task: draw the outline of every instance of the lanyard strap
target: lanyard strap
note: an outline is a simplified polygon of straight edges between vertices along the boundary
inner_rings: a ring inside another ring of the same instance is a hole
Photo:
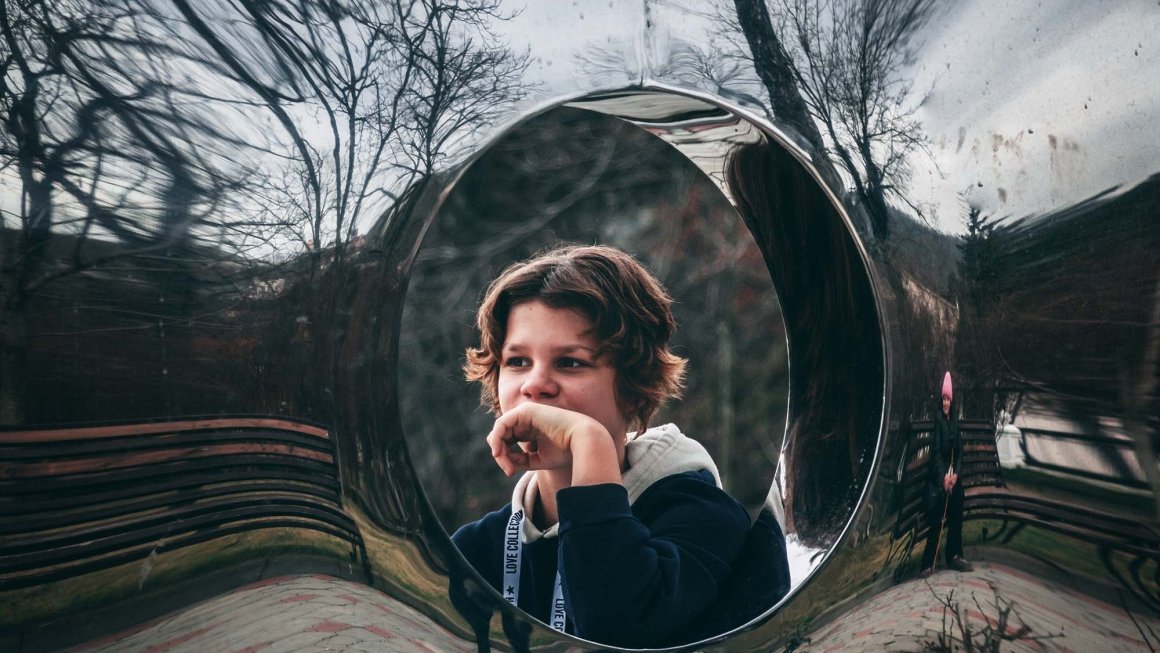
[[[512,513],[505,530],[503,553],[503,597],[511,604],[517,606],[520,589],[520,573],[522,565],[522,545],[519,538],[525,515],[521,510]],[[562,582],[560,572],[556,571],[549,626],[560,632],[565,632],[566,614],[562,590]]]
[[[523,520],[523,511],[514,512],[509,519],[505,532],[503,556],[503,585],[502,592],[505,599],[512,605],[517,605],[518,599],[521,563],[522,559],[522,546],[519,541],[519,534]]]
[[[555,577],[550,624],[552,628],[560,632],[565,632],[566,614],[562,592],[562,580],[558,570]]]

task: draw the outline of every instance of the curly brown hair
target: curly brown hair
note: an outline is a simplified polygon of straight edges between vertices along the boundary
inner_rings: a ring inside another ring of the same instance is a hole
[[[497,387],[508,316],[513,306],[526,301],[540,301],[549,307],[576,309],[593,322],[602,355],[609,355],[616,374],[615,396],[627,421],[642,432],[665,400],[680,397],[687,360],[672,353],[667,344],[677,325],[670,310],[672,301],[661,284],[635,258],[613,247],[572,245],[553,249],[508,267],[490,285],[478,310],[476,324],[480,337],[479,346],[466,349],[466,380],[481,383],[481,404],[499,414]]]

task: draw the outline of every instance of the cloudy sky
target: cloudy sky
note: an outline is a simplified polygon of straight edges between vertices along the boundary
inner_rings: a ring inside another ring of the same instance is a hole
[[[990,213],[1017,216],[1046,212],[1076,202],[1112,186],[1135,183],[1160,168],[1160,47],[1154,38],[1160,28],[1160,4],[1154,2],[1021,2],[1008,4],[982,1],[958,4],[928,34],[913,73],[916,90],[934,89],[919,114],[930,137],[933,162],[916,159],[913,193],[941,207],[939,227],[953,232],[962,228],[947,205],[960,193]]]
[[[1039,214],[1076,202],[1113,186],[1135,183],[1160,169],[1160,82],[1160,47],[1153,36],[1160,32],[1160,4],[1155,0],[1070,2],[1021,0],[1003,4],[987,0],[950,2],[919,36],[914,64],[900,76],[912,81],[916,100],[930,92],[917,114],[928,134],[931,156],[914,156],[910,196],[933,207],[936,226],[945,231],[962,231],[963,199],[1001,217]],[[515,20],[500,26],[501,34],[517,48],[529,48],[532,58],[530,78],[543,84],[541,100],[591,84],[576,54],[599,45],[622,48],[627,55],[646,61],[676,39],[708,43],[713,26],[700,3],[591,0],[565,3],[513,3],[507,6],[523,10]]]
[[[1039,214],[1063,207],[1111,187],[1135,183],[1160,169],[1160,41],[1160,3],[1156,0],[1093,0],[1082,2],[965,0],[947,3],[943,13],[920,34],[914,65],[899,76],[912,81],[915,94],[930,93],[917,115],[927,132],[931,156],[914,156],[910,196],[933,207],[936,227],[953,233],[963,230],[964,199],[1000,217]],[[675,41],[709,44],[715,28],[707,2],[691,0],[514,0],[503,7],[518,16],[492,25],[500,38],[530,55],[528,80],[541,86],[508,117],[513,121],[525,111],[589,90],[620,86],[640,79],[629,72],[658,68]],[[595,80],[580,57],[600,47],[619,52],[626,58],[624,77]],[[0,207],[16,213],[19,202],[18,186],[10,174],[0,173]]]

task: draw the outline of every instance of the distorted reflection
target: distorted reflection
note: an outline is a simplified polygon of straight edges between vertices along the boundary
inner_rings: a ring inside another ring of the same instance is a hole
[[[489,2],[164,2],[138,0],[31,2],[3,4],[0,157],[0,484],[0,630],[35,648],[42,636],[63,647],[69,638],[145,620],[172,603],[154,600],[168,585],[190,582],[207,592],[258,578],[272,556],[287,562],[286,571],[322,571],[370,583],[398,560],[383,553],[383,532],[418,531],[418,490],[402,459],[395,406],[362,399],[393,394],[393,350],[378,346],[397,325],[396,302],[382,302],[382,287],[399,288],[397,261],[367,225],[384,215],[406,221],[410,189],[427,179],[528,91],[523,75],[528,55],[512,51],[490,30],[510,18]],[[39,627],[71,618],[89,622],[86,629]],[[121,621],[85,615],[98,608],[117,613]],[[440,569],[438,556],[425,549],[426,561]]]
[[[847,185],[837,182],[839,172],[851,181],[874,240],[888,240],[897,211],[891,204],[904,204],[921,217],[923,211],[907,194],[911,154],[925,149],[925,135],[916,113],[920,104],[904,71],[915,36],[939,9],[937,0],[908,0],[886,3],[844,0],[828,3],[825,10],[809,0],[782,0],[770,3],[759,0],[738,0],[735,14],[726,10],[720,21],[726,43],[734,43],[753,64],[768,92],[773,112],[795,128],[810,150],[829,155],[815,164],[835,189]]]
[[[960,252],[954,304],[925,300],[932,327],[921,347],[926,360],[952,359],[963,374],[955,377],[954,403],[961,406],[959,465],[952,466],[958,482],[948,499],[946,544],[951,544],[956,495],[962,487],[962,528],[966,547],[1002,546],[1065,569],[1081,578],[1110,578],[1125,596],[1146,606],[1160,605],[1155,573],[1160,567],[1160,541],[1153,517],[1158,513],[1154,490],[1156,484],[1155,419],[1139,412],[1155,382],[1145,368],[1157,341],[1147,325],[1157,306],[1155,275],[1136,273],[1158,238],[1141,207],[1160,187],[1157,177],[1104,193],[1059,214],[1005,221],[968,205],[963,236],[954,239]],[[898,579],[917,566],[918,573],[929,574],[941,535],[940,515],[932,515],[930,495],[938,495],[936,481],[945,477],[944,428],[939,412],[917,408],[898,427],[901,454],[895,468],[895,523],[891,556]],[[926,541],[920,562],[910,552]]]
[[[0,650],[55,650],[141,624],[162,612],[277,573],[323,573],[375,586],[424,613],[398,629],[416,640],[436,628],[470,640],[444,589],[448,578],[468,596],[465,610],[483,649],[498,605],[509,646],[570,647],[465,569],[447,533],[508,501],[513,492],[490,463],[483,437],[494,424],[463,381],[462,358],[481,291],[505,266],[559,242],[605,243],[633,253],[675,297],[673,351],[690,365],[685,397],[658,413],[710,451],[724,487],[754,521],[772,517],[783,530],[794,585],[812,575],[809,597],[781,613],[764,598],[739,599],[756,618],[721,649],[787,649],[871,591],[884,573],[911,579],[950,536],[927,507],[932,482],[947,508],[961,488],[963,555],[1073,582],[1129,615],[1160,611],[1160,181],[1151,131],[1160,114],[1146,3],[1074,3],[1051,13],[985,2],[810,0],[659,1],[530,3],[519,0],[23,0],[0,5]],[[566,97],[572,101],[500,134],[499,125]],[[1134,622],[1124,639],[1149,645],[1151,622]],[[942,411],[939,380],[953,372],[953,407]],[[961,450],[942,459],[956,417]],[[785,514],[760,510],[781,491]],[[759,126],[719,101],[767,118]]]
[[[843,529],[866,483],[878,444],[883,366],[880,331],[871,283],[856,244],[832,203],[815,181],[789,152],[773,143],[746,144],[731,151],[725,171],[727,187],[759,244],[766,253],[770,272],[784,310],[791,368],[809,372],[791,377],[790,403],[784,452],[787,530],[809,549],[826,551]]]
[[[0,96],[5,113],[0,174],[5,183],[0,223],[3,246],[0,423],[9,424],[264,410],[316,402],[295,396],[313,391],[281,387],[259,396],[220,386],[233,375],[208,368],[262,357],[252,336],[273,314],[229,308],[293,296],[294,279],[339,262],[361,245],[360,234],[404,189],[427,175],[527,89],[521,77],[527,59],[492,38],[473,39],[460,32],[464,25],[489,38],[489,24],[506,19],[488,3],[412,3],[404,10],[385,3],[354,3],[340,10],[332,2],[232,2],[210,9],[182,0],[168,3],[120,0],[113,2],[32,2],[16,5],[2,15],[7,56]],[[153,339],[137,348],[138,372],[109,386],[94,379],[112,374],[112,364],[80,362],[123,350],[110,340],[128,336]],[[302,305],[300,337],[331,329],[330,320]],[[235,330],[249,335],[208,345],[199,354],[187,345]],[[43,364],[38,352],[61,356],[71,346],[76,363]],[[66,393],[49,389],[63,377],[79,377]],[[85,294],[104,276],[113,278],[98,297]],[[450,61],[468,61],[471,69],[447,70]]]

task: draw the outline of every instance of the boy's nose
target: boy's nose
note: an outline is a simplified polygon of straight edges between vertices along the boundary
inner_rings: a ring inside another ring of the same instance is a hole
[[[555,396],[559,389],[550,368],[543,366],[536,366],[526,374],[521,390],[524,397],[533,400]]]

